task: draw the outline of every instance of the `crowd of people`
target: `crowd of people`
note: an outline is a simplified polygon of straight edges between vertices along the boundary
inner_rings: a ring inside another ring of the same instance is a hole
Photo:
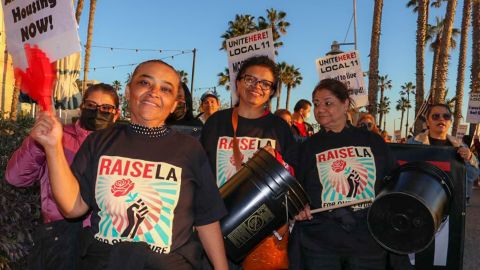
[[[389,259],[389,253],[376,242],[368,231],[367,212],[371,203],[364,203],[315,214],[311,210],[363,199],[374,199],[385,183],[384,178],[397,164],[388,146],[389,136],[378,128],[372,115],[364,114],[353,124],[349,114],[355,106],[347,88],[342,82],[332,79],[321,80],[312,90],[311,101],[304,99],[298,101],[292,113],[283,109],[272,113],[269,108],[270,100],[276,95],[279,75],[275,62],[264,56],[256,56],[243,61],[235,80],[235,93],[239,100],[232,108],[221,110],[218,93],[208,91],[201,96],[200,115],[194,116],[191,93],[172,66],[160,60],[150,60],[137,65],[125,93],[131,118],[128,124],[114,124],[119,115],[118,95],[112,87],[106,84],[93,85],[84,93],[79,120],[74,124],[63,126],[52,112],[44,111],[40,113],[30,134],[9,161],[5,178],[11,184],[21,187],[40,182],[43,223],[35,233],[35,245],[30,254],[29,267],[36,269],[242,269],[242,262],[231,262],[226,255],[219,221],[228,214],[218,190],[261,148],[266,149],[294,176],[303,187],[311,201],[295,218],[288,244],[288,269],[401,269]],[[471,185],[478,177],[478,155],[469,145],[480,145],[479,139],[465,143],[447,134],[453,119],[448,105],[436,104],[430,107],[426,115],[427,131],[409,139],[407,143],[454,146],[467,167],[467,204],[471,191]],[[199,139],[191,136],[178,126],[201,130]],[[311,113],[320,127],[316,132],[308,122]],[[407,257],[397,258],[404,266]]]

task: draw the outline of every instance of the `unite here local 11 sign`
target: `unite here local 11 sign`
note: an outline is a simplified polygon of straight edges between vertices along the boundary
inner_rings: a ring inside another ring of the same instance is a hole
[[[76,21],[74,17],[72,1],[66,0],[1,0],[3,9],[7,39],[7,47],[8,51],[12,56],[14,66],[25,70],[27,67],[27,61],[24,49],[24,44],[36,45],[43,50],[52,62],[65,57],[81,50]]]
[[[271,27],[267,29],[258,31],[229,39],[226,42],[228,57],[228,63],[230,82],[230,88],[232,104],[236,104],[239,98],[235,86],[235,81],[239,70],[244,60],[254,56],[264,55],[275,61],[275,52]]]
[[[466,121],[468,123],[480,123],[480,93],[471,93],[469,98],[467,114]]]
[[[351,98],[353,99],[357,108],[369,105],[368,104],[368,94],[366,90],[365,83],[363,76],[363,73],[360,62],[360,56],[358,51],[352,51],[320,58],[316,59],[316,65],[320,80],[330,78],[342,81],[349,89]]]

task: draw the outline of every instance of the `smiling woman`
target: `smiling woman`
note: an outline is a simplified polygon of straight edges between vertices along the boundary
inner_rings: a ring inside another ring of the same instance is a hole
[[[73,218],[81,216],[92,210],[91,230],[85,234],[81,269],[192,269],[199,264],[201,248],[193,233],[195,228],[206,252],[216,269],[226,269],[227,264],[218,220],[225,215],[226,211],[217,189],[203,149],[195,138],[175,132],[164,124],[166,118],[175,108],[180,79],[174,68],[159,60],[150,60],[139,65],[134,71],[126,93],[131,113],[131,123],[127,125],[118,125],[89,136],[79,151],[70,170],[61,149],[61,124],[49,113],[42,113],[31,133],[32,137],[47,149],[46,153],[51,179],[52,190],[62,212],[67,217]]]

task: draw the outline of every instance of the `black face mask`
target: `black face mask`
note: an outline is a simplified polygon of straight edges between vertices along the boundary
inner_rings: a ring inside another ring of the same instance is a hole
[[[173,113],[171,113],[171,118],[174,120],[180,120],[184,118],[186,114],[186,104],[181,102],[178,102],[176,107]]]
[[[79,120],[82,127],[88,130],[93,131],[99,130],[112,126],[114,123],[114,115],[113,113],[103,112],[98,110],[82,109],[81,110],[81,115]]]

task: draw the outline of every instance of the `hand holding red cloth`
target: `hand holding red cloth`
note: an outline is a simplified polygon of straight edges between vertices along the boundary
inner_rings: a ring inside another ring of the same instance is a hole
[[[29,44],[25,44],[25,51],[27,59],[28,67],[25,72],[18,68],[15,68],[15,79],[20,82],[20,86],[23,92],[28,95],[40,105],[42,111],[49,111],[52,107],[52,86],[56,76],[56,71],[54,65],[50,61],[46,54],[35,45],[32,49]]]

